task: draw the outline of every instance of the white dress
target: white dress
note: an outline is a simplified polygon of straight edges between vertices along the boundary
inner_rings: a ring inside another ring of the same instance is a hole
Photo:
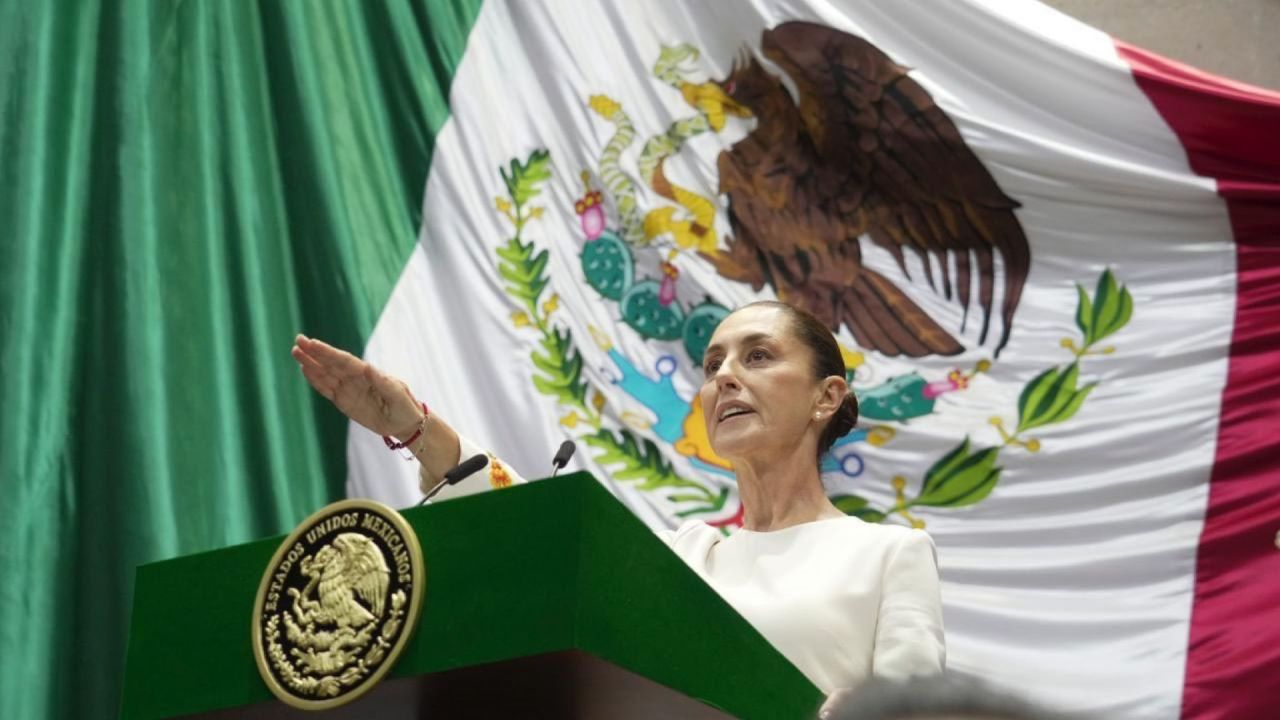
[[[945,651],[937,566],[933,541],[923,530],[867,523],[853,517],[818,520],[767,533],[741,529],[726,537],[719,530],[698,521],[689,521],[676,530],[657,533],[661,539],[824,693],[856,685],[871,676],[896,677],[939,673],[944,669]],[[499,460],[436,496],[443,499],[524,482],[520,476]],[[483,451],[464,437],[460,457],[467,458]]]
[[[767,533],[741,529],[728,536],[702,522],[687,522],[675,532],[660,533],[677,554],[824,693],[855,685],[871,676],[898,677],[942,672],[945,658],[938,576],[933,543],[925,532],[898,526],[870,524],[853,517],[814,521]]]

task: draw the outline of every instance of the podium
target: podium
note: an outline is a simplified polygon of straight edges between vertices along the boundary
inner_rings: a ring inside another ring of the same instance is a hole
[[[421,541],[426,570],[424,603],[416,631],[394,668],[375,689],[347,705],[319,712],[300,711],[276,700],[258,674],[250,639],[255,596],[263,572],[284,536],[141,566],[137,570],[121,715],[124,720],[177,717],[214,718],[813,718],[823,698],[820,692],[662,542],[587,473],[574,474],[402,511]]]

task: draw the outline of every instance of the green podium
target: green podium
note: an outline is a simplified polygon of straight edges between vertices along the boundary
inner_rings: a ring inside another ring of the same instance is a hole
[[[258,675],[250,633],[255,592],[281,537],[142,566],[138,568],[121,715],[125,720],[177,717],[222,718],[491,718],[495,717],[550,718],[812,718],[823,698],[818,690],[623,506],[585,472],[403,511],[421,541],[426,571],[424,602],[418,628],[393,669],[376,688],[348,705],[313,713],[278,702]]]

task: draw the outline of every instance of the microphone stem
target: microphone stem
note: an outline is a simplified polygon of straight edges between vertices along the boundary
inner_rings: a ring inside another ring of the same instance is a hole
[[[447,480],[442,480],[437,485],[430,490],[418,504],[420,506],[426,503],[448,484]]]

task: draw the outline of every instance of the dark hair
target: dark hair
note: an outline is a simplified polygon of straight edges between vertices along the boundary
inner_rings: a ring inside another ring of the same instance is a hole
[[[789,317],[792,335],[810,350],[815,380],[821,380],[831,376],[845,377],[846,370],[842,354],[833,333],[827,326],[806,310],[779,301],[765,300],[750,303],[739,308],[735,311],[753,307],[773,307],[783,312]],[[844,436],[854,428],[858,417],[858,404],[856,396],[850,390],[820,435],[817,450],[819,461],[831,449],[837,439]]]
[[[841,697],[822,717],[826,720],[900,720],[910,718],[975,718],[1007,720],[1057,720],[1060,715],[1003,690],[999,690],[967,676],[945,674],[932,676],[918,676],[903,680],[872,678],[846,696]]]

